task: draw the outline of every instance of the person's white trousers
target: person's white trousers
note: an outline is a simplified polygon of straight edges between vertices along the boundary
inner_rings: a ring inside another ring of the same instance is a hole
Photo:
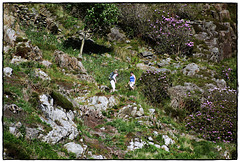
[[[113,89],[113,93],[115,90],[115,82],[116,81],[112,80],[110,82]]]
[[[130,87],[133,89],[135,83],[134,82],[130,82]]]

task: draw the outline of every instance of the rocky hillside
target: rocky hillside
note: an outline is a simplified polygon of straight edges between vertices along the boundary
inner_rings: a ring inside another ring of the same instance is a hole
[[[3,126],[3,159],[151,159],[237,159],[237,45],[236,4],[204,4],[200,3],[192,4],[118,4],[48,4],[26,3],[22,4],[4,3],[3,38],[3,114],[2,118]],[[188,31],[183,33],[175,28],[175,34],[179,34],[189,39],[190,43],[180,43],[177,49],[173,46],[184,39],[174,39],[180,35],[171,36],[170,24],[160,30],[168,30],[168,41],[173,40],[171,48],[167,48],[167,44],[163,46],[164,34],[160,37],[150,31],[146,24],[144,16],[149,16],[149,23],[153,20],[159,24],[161,22],[153,16],[155,12],[164,13],[169,12],[162,20],[161,28],[170,20],[174,27],[183,22]],[[110,73],[117,68],[119,72],[116,85],[117,91],[113,92],[108,78]],[[130,90],[128,85],[131,70],[137,78],[135,90]],[[105,16],[103,20],[99,22],[90,16]],[[106,16],[118,14],[118,20]],[[98,14],[102,10],[104,14]]]

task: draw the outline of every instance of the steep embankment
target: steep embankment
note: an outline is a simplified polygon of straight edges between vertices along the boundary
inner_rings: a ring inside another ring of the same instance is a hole
[[[137,39],[128,39],[123,31],[116,28],[112,28],[107,38],[97,37],[90,38],[90,33],[85,43],[82,60],[77,59],[83,34],[81,19],[76,19],[59,4],[4,4],[4,47],[3,64],[4,68],[3,89],[3,159],[10,159],[232,159],[236,158],[236,130],[227,128],[236,127],[236,100],[236,91],[229,88],[235,88],[236,58],[234,54],[236,34],[233,24],[196,20],[190,22],[195,28],[195,46],[193,57],[173,57],[168,54],[156,55],[153,49],[143,42]],[[214,16],[221,16],[217,19],[231,18],[222,5],[217,5],[217,10],[206,4],[205,15],[211,8]],[[113,69],[119,69],[119,74],[116,93],[110,92],[110,85],[108,76]],[[219,126],[213,118],[215,114],[207,114],[204,108],[212,109],[211,104],[215,104],[213,111],[218,111],[227,122],[221,121]],[[127,86],[131,70],[138,77],[136,89],[131,92]],[[215,140],[219,137],[210,136],[208,132],[198,131],[203,128],[208,131],[221,131],[221,140]],[[209,129],[208,125],[226,128],[228,131]],[[225,77],[222,72],[229,74],[233,81]],[[201,116],[200,111],[194,111],[200,107],[205,116]],[[225,110],[230,105],[233,109]],[[206,123],[210,119],[213,123]],[[194,117],[200,120],[193,120]]]

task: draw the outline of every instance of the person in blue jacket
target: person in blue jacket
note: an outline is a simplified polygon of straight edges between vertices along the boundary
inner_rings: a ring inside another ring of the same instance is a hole
[[[132,90],[134,90],[134,86],[136,82],[136,78],[132,71],[130,73],[131,77],[130,75],[129,85]]]

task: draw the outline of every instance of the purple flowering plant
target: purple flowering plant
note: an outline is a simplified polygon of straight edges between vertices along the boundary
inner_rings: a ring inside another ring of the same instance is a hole
[[[236,137],[237,103],[236,91],[229,88],[219,89],[221,88],[215,88],[211,89],[204,94],[206,99],[201,105],[200,110],[190,115],[185,119],[186,125],[187,130],[193,130],[201,135],[204,139],[216,142],[219,141],[227,143],[231,143],[236,142]]]
[[[191,31],[192,31],[192,27],[190,23],[190,21],[187,21],[183,19],[179,19],[178,15],[172,16],[164,11],[159,10],[155,9],[155,15],[152,19],[148,21],[149,23],[149,30],[148,35],[152,40],[156,42],[156,46],[155,47],[156,51],[160,54],[162,53],[166,53],[180,55],[189,55],[194,45],[193,39]]]

